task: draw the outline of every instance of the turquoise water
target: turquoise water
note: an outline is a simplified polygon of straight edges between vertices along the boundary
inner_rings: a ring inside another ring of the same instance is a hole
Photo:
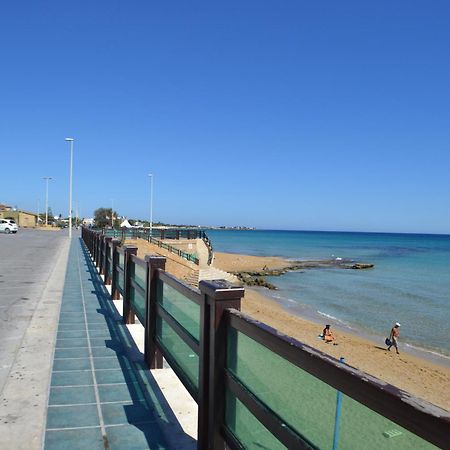
[[[401,341],[403,348],[422,351],[441,356],[443,364],[450,364],[450,340],[448,336],[450,316],[450,235],[430,235],[290,231],[222,231],[210,230],[208,234],[216,251],[266,256],[278,256],[295,260],[314,259],[346,258],[358,261],[374,263],[376,268],[368,270],[347,270],[332,268],[307,270],[288,273],[280,277],[272,277],[267,280],[278,286],[278,291],[265,291],[291,312],[370,336],[382,344],[393,323],[397,321],[401,323]]]

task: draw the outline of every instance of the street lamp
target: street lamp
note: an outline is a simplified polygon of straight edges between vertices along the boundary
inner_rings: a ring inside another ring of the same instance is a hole
[[[64,141],[70,142],[70,180],[69,201],[69,239],[73,238],[72,237],[72,180],[73,158],[73,145],[74,139],[72,138],[67,137]]]
[[[43,177],[44,180],[46,180],[46,195],[45,212],[45,224],[47,227],[48,223],[48,184],[49,180],[52,180],[52,177],[50,177],[46,176],[48,177]]]
[[[150,236],[152,236],[152,232],[153,214],[153,174],[148,174],[148,175],[150,178],[150,223],[149,232]]]
[[[112,208],[111,209],[111,228],[114,229],[114,199],[111,199]]]

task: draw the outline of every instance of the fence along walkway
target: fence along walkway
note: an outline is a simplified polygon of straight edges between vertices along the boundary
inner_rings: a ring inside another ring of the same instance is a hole
[[[332,358],[240,313],[240,303],[244,290],[222,281],[201,282],[198,290],[190,288],[164,271],[165,258],[148,256],[143,260],[136,257],[136,247],[118,247],[118,242],[83,228],[83,238],[116,298],[122,295],[124,320],[131,323],[136,315],[145,328],[145,360],[150,368],[161,368],[163,355],[198,404],[198,449],[286,449],[414,449],[449,448],[450,413],[411,396],[407,393]]]
[[[108,237],[119,238],[123,241],[127,238],[135,239],[140,238],[145,240],[171,252],[197,265],[200,265],[199,257],[195,254],[185,252],[169,244],[162,242],[165,239],[173,239],[177,240],[182,239],[196,239],[198,238],[203,240],[208,250],[207,266],[212,263],[214,253],[211,241],[203,230],[195,229],[153,229],[151,236],[148,229],[124,229],[120,230],[112,229],[102,229],[101,233]]]
[[[51,382],[44,448],[48,450],[59,449],[101,450],[158,449],[173,448],[166,436],[176,435],[178,439],[177,448],[192,448],[192,439],[184,434],[143,362],[142,354],[137,350],[131,337],[113,305],[84,245],[75,238],[71,246],[61,308]]]

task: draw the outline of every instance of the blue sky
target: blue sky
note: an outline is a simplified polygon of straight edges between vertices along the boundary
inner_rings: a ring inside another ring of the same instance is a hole
[[[29,210],[43,209],[45,194],[44,176],[54,176],[49,188],[50,205],[55,213],[68,214],[69,149],[63,138],[74,136],[74,198],[82,215],[91,216],[96,207],[114,205],[120,214],[144,218],[149,216],[149,172],[154,173],[154,219],[177,223],[256,226],[260,228],[450,233],[450,4],[449,0],[305,1],[120,1],[39,1],[3,2],[0,8],[0,134],[1,168],[0,201]]]

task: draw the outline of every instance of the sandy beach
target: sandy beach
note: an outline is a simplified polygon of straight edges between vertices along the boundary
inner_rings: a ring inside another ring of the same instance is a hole
[[[344,357],[347,363],[445,409],[450,411],[450,369],[409,354],[403,351],[400,340],[400,355],[395,354],[394,348],[389,353],[383,343],[376,343],[342,330],[334,329],[337,346],[327,344],[317,336],[322,332],[323,326],[300,317],[292,315],[273,300],[263,295],[264,290],[246,287],[245,297],[242,303],[242,311],[267,324],[305,343],[337,358]],[[293,261],[287,261],[280,258],[242,255],[222,253],[216,252],[214,266],[230,272],[261,270],[264,266],[268,269],[279,269],[291,265]]]
[[[325,324],[320,324],[292,314],[269,297],[264,295],[265,289],[246,286],[241,308],[244,312],[294,338],[336,358],[344,357],[348,364],[409,392],[416,396],[450,411],[450,369],[407,353],[403,350],[400,338],[400,355],[396,354],[393,348],[389,353],[383,343],[372,341],[340,329],[332,328],[337,345],[328,344],[318,337]],[[293,262],[276,257],[263,257],[215,252],[214,266],[228,272],[253,271],[261,271],[264,267],[268,270],[281,269],[291,266]],[[127,240],[127,244],[138,246],[138,255],[143,258],[145,254],[157,254],[167,257],[166,270],[184,281],[198,267],[161,248],[139,239],[140,240]]]

